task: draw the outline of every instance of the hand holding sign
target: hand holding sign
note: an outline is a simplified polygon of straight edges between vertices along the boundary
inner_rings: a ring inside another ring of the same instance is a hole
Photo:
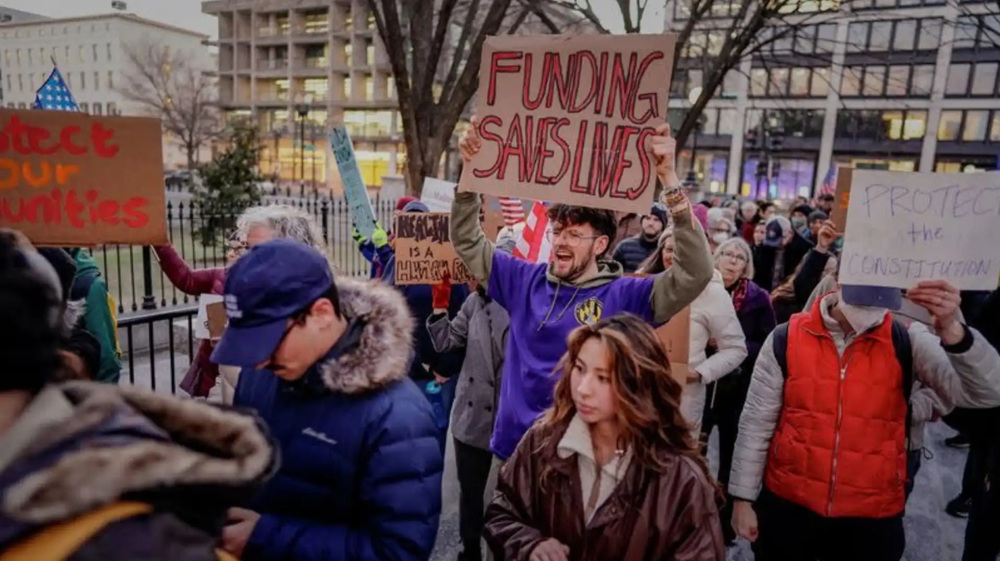
[[[459,146],[461,155],[463,160],[466,164],[470,163],[481,148],[482,142],[478,132],[479,121],[478,117],[474,115],[470,121],[471,126],[467,129],[460,140]]]
[[[906,296],[912,302],[928,310],[932,317],[935,330],[945,344],[951,345],[959,343],[964,336],[964,329],[958,319],[961,297],[958,289],[945,281],[923,281],[907,291]]]
[[[833,221],[827,220],[822,225],[818,233],[818,238],[816,248],[817,251],[824,254],[828,252],[830,247],[842,236],[842,233],[838,232],[836,226]]]
[[[654,159],[657,176],[668,188],[680,185],[676,173],[676,141],[671,135],[669,124],[662,124],[655,129],[655,135],[649,138],[649,147]]]

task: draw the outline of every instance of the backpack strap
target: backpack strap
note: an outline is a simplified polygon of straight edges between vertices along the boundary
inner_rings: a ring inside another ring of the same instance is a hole
[[[67,559],[109,524],[153,511],[149,504],[133,502],[119,502],[101,508],[64,522],[47,527],[16,544],[0,554],[0,561],[63,561]]]
[[[150,504],[135,502],[118,502],[98,509],[67,521],[44,528],[0,553],[0,561],[66,561],[91,539],[112,523],[152,512],[153,508]],[[216,549],[216,555],[219,561],[238,561],[236,557],[220,549]]]
[[[773,351],[777,362],[782,372],[783,379],[787,379],[788,375],[787,360],[788,334],[788,323],[783,323],[775,328],[772,337]]]
[[[907,409],[905,423],[906,434],[905,439],[907,452],[909,452],[910,435],[912,427],[912,408],[910,402],[914,381],[912,345],[907,326],[897,319],[893,317],[891,332],[892,342],[896,358],[901,367],[902,373],[902,390]]]

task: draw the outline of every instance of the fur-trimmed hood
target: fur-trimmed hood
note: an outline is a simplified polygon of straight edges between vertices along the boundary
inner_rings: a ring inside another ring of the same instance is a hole
[[[185,400],[131,388],[121,388],[88,382],[72,382],[46,387],[1,441],[8,456],[0,468],[0,547],[32,527],[54,523],[127,498],[182,506],[185,502],[202,517],[222,517],[227,507],[239,503],[274,473],[277,467],[276,449],[266,429],[256,416],[191,400]]]
[[[337,283],[342,310],[347,318],[361,320],[364,325],[361,332],[359,343],[335,358],[319,365],[318,369],[325,387],[332,391],[348,394],[358,394],[382,388],[394,381],[407,377],[409,365],[413,352],[413,332],[415,324],[403,295],[393,288],[377,281],[361,282],[345,278],[338,278]]]

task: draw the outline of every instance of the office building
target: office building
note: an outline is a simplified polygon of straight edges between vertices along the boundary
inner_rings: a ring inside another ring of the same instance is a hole
[[[181,55],[193,65],[208,70],[212,62],[204,35],[125,13],[113,13],[85,17],[63,18],[14,18],[9,22],[0,24],[0,66],[3,70],[3,107],[29,109],[34,101],[36,91],[50,74],[55,60],[82,111],[97,115],[147,115],[143,107],[127,99],[120,91],[125,75],[133,71],[127,56],[128,50],[136,46],[154,45]],[[174,139],[164,137],[164,167],[173,168],[186,164],[184,154]]]
[[[330,125],[344,123],[351,133],[363,178],[369,187],[381,186],[382,176],[395,174],[400,164],[400,154],[405,152],[393,78],[385,49],[379,39],[374,18],[365,0],[280,0],[260,3],[252,0],[215,0],[202,3],[203,12],[218,17],[218,75],[219,101],[228,118],[252,118],[262,132],[261,172],[286,184],[304,183],[340,191],[339,178],[332,161],[327,140]]]
[[[795,33],[787,34],[741,62],[738,70],[727,74],[719,91],[706,109],[702,133],[697,136],[696,169],[704,191],[778,197],[812,194],[829,176],[832,165],[910,171],[967,172],[996,169],[1000,152],[1000,98],[997,87],[1000,46],[1000,19],[994,6],[986,3],[946,3],[942,0],[858,0],[841,3],[837,0],[798,3],[801,15],[786,17],[808,19],[809,25],[793,25]],[[705,65],[702,58],[720,47],[728,19],[722,2],[696,29],[672,82],[671,120],[677,127],[687,111],[689,91],[702,85]],[[686,21],[683,2],[667,13],[667,28],[680,29]],[[782,132],[778,150],[764,150],[774,130]],[[764,30],[762,41],[789,27],[783,23]],[[691,151],[685,148],[681,168],[689,168]],[[752,129],[758,137],[755,144],[746,137]]]

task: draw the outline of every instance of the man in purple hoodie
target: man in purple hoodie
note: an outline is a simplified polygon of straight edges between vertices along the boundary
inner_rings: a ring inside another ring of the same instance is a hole
[[[510,322],[500,399],[490,449],[500,461],[508,459],[531,424],[552,404],[556,365],[566,348],[566,338],[575,327],[623,312],[632,313],[653,324],[662,324],[693,301],[706,287],[714,272],[704,231],[692,217],[689,201],[681,195],[670,208],[676,237],[675,266],[657,277],[625,277],[620,264],[603,259],[616,232],[617,223],[613,211],[558,204],[548,209],[552,230],[552,258],[549,264],[533,264],[494,250],[479,224],[480,196],[470,192],[458,192],[452,205],[451,238],[456,251],[476,278],[488,286],[488,295],[508,311]],[[660,180],[668,191],[680,185],[675,170],[675,144],[665,124],[652,139],[649,147]],[[475,124],[461,140],[462,158],[468,163],[481,147]]]

